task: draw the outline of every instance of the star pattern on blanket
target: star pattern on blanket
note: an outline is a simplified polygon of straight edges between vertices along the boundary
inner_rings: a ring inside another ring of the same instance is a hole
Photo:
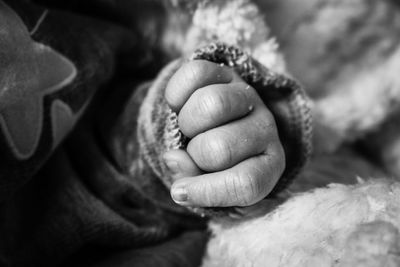
[[[38,145],[43,126],[44,106],[44,98],[60,90],[70,83],[77,76],[77,71],[73,63],[68,59],[56,51],[49,47],[32,40],[26,27],[20,18],[8,7],[4,3],[0,1],[0,117],[0,131],[4,134],[11,149],[15,157],[19,159],[26,159],[33,155]],[[54,140],[54,142],[59,142],[59,140]]]

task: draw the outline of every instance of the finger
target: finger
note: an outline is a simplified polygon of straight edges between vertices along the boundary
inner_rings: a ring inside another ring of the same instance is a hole
[[[164,161],[170,173],[171,177],[174,181],[183,177],[186,177],[200,175],[202,172],[197,166],[186,151],[182,150],[170,150],[163,155]]]
[[[220,171],[231,167],[245,159],[265,152],[270,143],[280,143],[275,122],[269,110],[264,107],[259,106],[254,112],[241,119],[219,127],[210,130],[200,134],[191,139],[187,147],[187,151],[196,164],[201,169],[208,172]]]
[[[255,105],[261,104],[258,98],[256,91],[250,86],[243,82],[238,83],[211,85],[199,89],[194,92],[183,106],[179,114],[179,126],[184,135],[191,138],[198,134],[244,116],[251,112],[254,108]]]
[[[171,189],[171,195],[175,202],[183,206],[204,207],[248,206],[256,203],[267,196],[272,190],[282,174],[285,167],[284,155],[282,147],[277,146],[274,151],[269,153],[250,158],[227,170],[219,172],[206,174],[194,177],[180,179],[174,183]]]
[[[193,92],[198,89],[212,84],[223,83],[228,83],[232,81],[233,77],[233,71],[230,67],[223,66],[204,60],[194,60],[183,65],[173,76],[168,83],[165,94],[166,101],[174,111],[178,112]]]

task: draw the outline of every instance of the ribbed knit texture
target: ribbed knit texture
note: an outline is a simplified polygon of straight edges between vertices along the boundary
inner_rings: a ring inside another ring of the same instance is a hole
[[[312,132],[310,108],[308,100],[304,92],[298,83],[283,75],[275,73],[267,69],[238,48],[220,43],[213,43],[194,52],[190,60],[202,59],[232,67],[243,79],[255,88],[275,117],[278,127],[279,135],[285,150],[286,160],[286,168],[274,191],[277,192],[283,189],[296,175],[305,163],[311,152],[311,140]],[[162,157],[165,152],[171,149],[185,148],[187,140],[179,130],[177,116],[168,106],[164,98],[165,87],[172,76],[181,65],[184,60],[178,60],[171,63],[163,70],[150,89],[139,116],[139,127],[138,135],[141,152],[148,163],[169,189],[172,181]],[[195,207],[194,211],[202,215],[213,215],[217,213],[222,215],[226,212],[234,212],[233,208],[201,209]]]

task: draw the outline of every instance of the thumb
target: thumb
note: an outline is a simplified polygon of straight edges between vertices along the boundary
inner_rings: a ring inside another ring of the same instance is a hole
[[[220,172],[208,173],[197,176],[180,179],[173,184],[171,190],[171,195],[175,202],[183,206],[208,207],[251,206],[265,197],[272,190],[282,173],[284,168],[283,164],[278,162],[281,158],[270,155],[264,154],[246,160],[229,169]]]
[[[174,182],[181,178],[194,176],[202,174],[202,172],[186,151],[178,149],[174,150],[170,150],[163,155],[164,161],[168,169],[172,179]]]

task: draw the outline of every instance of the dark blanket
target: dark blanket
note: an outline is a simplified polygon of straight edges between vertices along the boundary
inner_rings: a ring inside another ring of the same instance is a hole
[[[200,264],[207,238],[206,219],[173,203],[166,185],[164,173],[158,173],[144,157],[137,131],[139,112],[150,84],[145,82],[154,79],[159,71],[172,59],[161,47],[159,37],[165,26],[164,21],[168,12],[162,1],[96,0],[77,1],[21,0],[0,1],[0,266],[196,266]],[[309,150],[309,122],[308,111],[295,103],[305,103],[297,84],[269,73],[263,80],[269,90],[261,95],[275,114],[287,155],[287,173],[292,175],[304,162]],[[149,128],[144,135],[157,141],[158,127]],[[156,102],[151,112],[159,110]],[[159,127],[166,123],[161,121]]]
[[[25,1],[0,2],[0,124],[2,128],[0,142],[0,258],[1,266],[53,266],[66,262],[66,266],[96,266],[101,262],[101,266],[146,266],[195,266],[199,264],[206,239],[203,220],[182,210],[173,204],[167,190],[139,159],[135,140],[120,138],[118,128],[128,127],[134,131],[138,109],[144,96],[144,90],[135,90],[142,81],[152,78],[168,59],[159,58],[157,63],[153,58],[158,52],[149,45],[143,46],[145,36],[135,28],[129,28],[129,23],[109,22],[113,18],[119,18],[116,10],[103,8],[100,0],[98,5],[85,2],[86,7],[74,6],[62,7],[53,2],[53,9],[43,8]],[[82,115],[85,114],[72,134],[62,145],[58,146]],[[96,18],[102,14],[110,19],[102,21]],[[83,15],[87,7],[91,7],[91,14]]]

